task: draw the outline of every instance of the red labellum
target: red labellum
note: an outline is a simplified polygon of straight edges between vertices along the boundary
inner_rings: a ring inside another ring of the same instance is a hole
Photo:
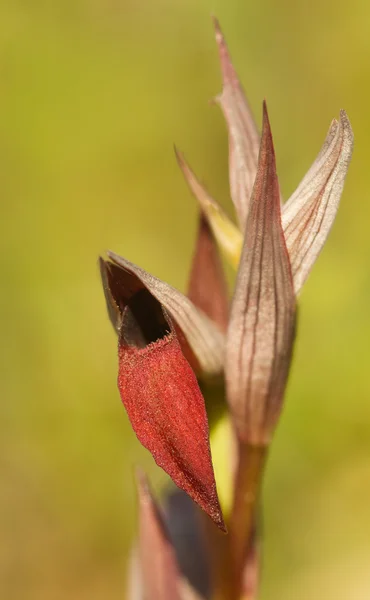
[[[157,332],[158,339],[142,345],[138,336],[132,334],[137,330],[131,310],[128,306],[123,313],[122,326],[119,341],[119,366],[118,385],[121,397],[134,430],[139,440],[152,454],[157,464],[167,472],[176,485],[188,493],[209,515],[221,529],[225,529],[216,489],[209,442],[209,431],[204,400],[193,371],[182,353],[176,334],[165,318],[161,330]]]

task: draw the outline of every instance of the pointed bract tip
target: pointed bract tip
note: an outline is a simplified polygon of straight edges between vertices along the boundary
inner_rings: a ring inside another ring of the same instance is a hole
[[[236,77],[229,53],[228,47],[218,19],[214,16],[211,17],[213,22],[215,33],[215,39],[218,47],[221,63],[221,67],[223,72],[223,76],[225,81],[232,75]]]
[[[340,112],[340,120],[342,125],[344,129],[350,133],[352,139],[353,137],[353,132],[351,124],[346,111],[343,109],[341,109]]]
[[[220,31],[221,32],[220,22],[216,16],[216,15],[212,13],[211,16],[212,22],[214,27],[216,31]]]
[[[261,140],[260,153],[264,147],[272,156],[275,162],[275,154],[272,134],[270,121],[268,111],[266,99],[264,99],[263,104],[262,132],[261,136]],[[274,169],[276,170],[276,165],[274,165]]]
[[[262,106],[263,117],[262,121],[263,125],[264,128],[264,126],[268,127],[269,131],[271,129],[270,125],[270,121],[268,111],[266,98],[265,100],[264,98]]]
[[[344,136],[343,134],[343,139],[345,147],[345,151],[347,152],[347,159],[346,157],[347,168],[351,158],[353,150],[354,136],[352,127],[350,121],[346,112],[343,108],[340,111],[340,120],[343,130]]]
[[[135,473],[134,473],[136,485],[137,489],[138,489],[139,495],[146,496],[151,496],[151,492],[148,477],[144,470],[140,467],[138,465],[135,469]]]
[[[101,275],[103,282],[104,282],[106,276],[107,270],[107,264],[105,260],[104,260],[102,256],[99,256],[98,259],[98,263]]]
[[[221,513],[220,511],[216,516],[212,516],[212,519],[213,521],[224,534],[228,534],[228,530],[225,523]]]
[[[218,19],[214,14],[211,14],[211,17],[213,24],[215,30],[216,36],[221,36],[223,39],[223,36],[219,20]]]
[[[107,269],[106,264],[104,260],[100,255],[98,258],[98,264],[102,281],[103,283],[104,288],[106,287]]]
[[[177,162],[181,169],[183,166],[185,166],[185,160],[184,155],[176,145],[174,143],[173,147],[175,155]]]
[[[115,291],[111,287],[112,280],[111,263],[105,260],[101,257],[99,257],[99,264],[100,272],[106,304],[109,317],[114,328],[117,333],[120,329],[121,319],[121,310],[119,300],[115,295]]]

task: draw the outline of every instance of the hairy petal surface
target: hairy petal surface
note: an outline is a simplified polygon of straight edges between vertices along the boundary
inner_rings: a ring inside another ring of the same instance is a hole
[[[231,60],[225,40],[218,22],[214,19],[215,30],[220,59],[223,83],[223,91],[216,99],[220,105],[227,123],[229,139],[229,172],[231,196],[236,210],[241,229],[244,231],[247,219],[252,191],[257,169],[259,142],[259,134],[243,90]]]
[[[112,305],[111,316],[118,333],[118,345],[119,363],[118,386],[122,400],[133,428],[139,440],[152,454],[158,465],[164,469],[178,486],[189,494],[210,516],[220,527],[224,527],[216,489],[209,442],[209,430],[204,400],[194,372],[186,358],[179,342],[174,325],[168,311],[137,275],[117,265],[101,259],[100,263],[108,306]]]
[[[194,253],[188,287],[187,297],[223,331],[226,332],[228,320],[228,291],[224,273],[217,245],[207,220],[202,211],[199,216],[199,221],[196,245]]]
[[[227,337],[225,373],[227,386],[227,396],[235,427],[242,442],[255,445],[268,444],[279,414],[290,363],[295,330],[295,299],[290,265],[281,224],[279,187],[277,178],[273,144],[266,106],[264,104],[263,130],[257,174],[245,234],[245,239],[238,272]]]
[[[132,334],[132,317],[128,307],[124,310],[122,326],[119,337],[119,365],[118,386],[122,400],[134,430],[140,442],[150,451],[158,465],[168,473],[176,485],[188,493],[209,515],[221,529],[225,529],[217,494],[211,457],[209,439],[209,430],[204,400],[194,373],[184,356],[175,333],[171,330],[161,338],[143,347],[137,346],[136,339]]]
[[[224,337],[219,328],[182,293],[129,261],[110,251],[108,255],[114,264],[105,262],[105,268],[110,272],[109,283],[110,288],[106,292],[107,303],[111,302],[112,290],[114,286],[114,296],[120,296],[122,304],[121,311],[130,296],[139,289],[146,289],[168,312],[173,320],[183,352],[190,362],[195,370],[210,376],[218,374],[222,371],[224,350]],[[110,310],[110,316],[116,317],[118,310]],[[107,275],[105,275],[105,280],[105,286],[107,281]]]
[[[284,232],[291,263],[295,292],[299,293],[328,236],[336,215],[353,149],[353,133],[345,111],[341,111],[340,122],[333,121],[323,146],[317,158],[297,189],[283,207],[282,212],[282,219]]]
[[[184,156],[175,148],[176,157],[185,179],[191,191],[199,203],[200,208],[205,216],[217,242],[230,264],[236,269],[239,262],[242,245],[242,235],[238,227],[234,224],[216,201],[212,197],[205,188],[199,181],[185,160]]]
[[[181,600],[180,589],[180,574],[177,562],[175,550],[167,532],[163,518],[151,492],[147,478],[142,472],[137,473],[137,485],[139,505],[139,556],[141,576],[141,584],[143,588],[143,593],[142,597],[146,600]]]

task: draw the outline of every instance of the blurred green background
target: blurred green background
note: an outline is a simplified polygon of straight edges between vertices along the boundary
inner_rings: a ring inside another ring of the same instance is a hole
[[[113,600],[124,597],[125,565],[135,527],[135,496],[132,472],[138,462],[149,470],[156,486],[164,479],[132,434],[116,388],[116,339],[107,317],[97,269],[97,256],[109,247],[184,290],[196,228],[196,209],[175,163],[172,146],[175,141],[217,198],[229,207],[226,130],[219,109],[207,103],[220,89],[220,74],[210,17],[211,11],[218,16],[259,123],[263,97],[268,100],[283,195],[288,198],[318,152],[332,118],[346,108],[355,132],[355,151],[336,224],[300,299],[299,333],[284,413],[270,459],[265,487],[263,600],[366,599],[370,597],[370,392],[369,374],[370,302],[369,104],[370,78],[369,3],[362,0],[331,2],[204,0],[53,0],[2,0],[0,7],[0,123],[1,273],[0,538],[0,600]]]

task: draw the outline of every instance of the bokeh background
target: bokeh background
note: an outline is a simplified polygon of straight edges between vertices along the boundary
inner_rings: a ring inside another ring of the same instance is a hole
[[[207,0],[22,0],[2,0],[0,10],[1,381],[0,428],[0,600],[113,600],[125,597],[125,565],[135,529],[134,464],[148,468],[156,487],[165,479],[131,432],[116,389],[116,340],[106,314],[96,258],[109,247],[184,290],[196,228],[196,208],[175,163],[172,146],[175,141],[213,193],[228,209],[227,136],[221,113],[207,101],[220,91],[220,75],[210,16],[213,11],[220,18],[234,61],[259,122],[263,97],[268,99],[283,195],[288,198],[318,152],[332,118],[346,108],[355,132],[355,151],[336,224],[300,299],[299,333],[284,414],[274,442],[265,483],[263,600],[291,599],[362,600],[370,598],[370,313],[370,171],[369,167],[370,3],[361,0],[326,2]]]

